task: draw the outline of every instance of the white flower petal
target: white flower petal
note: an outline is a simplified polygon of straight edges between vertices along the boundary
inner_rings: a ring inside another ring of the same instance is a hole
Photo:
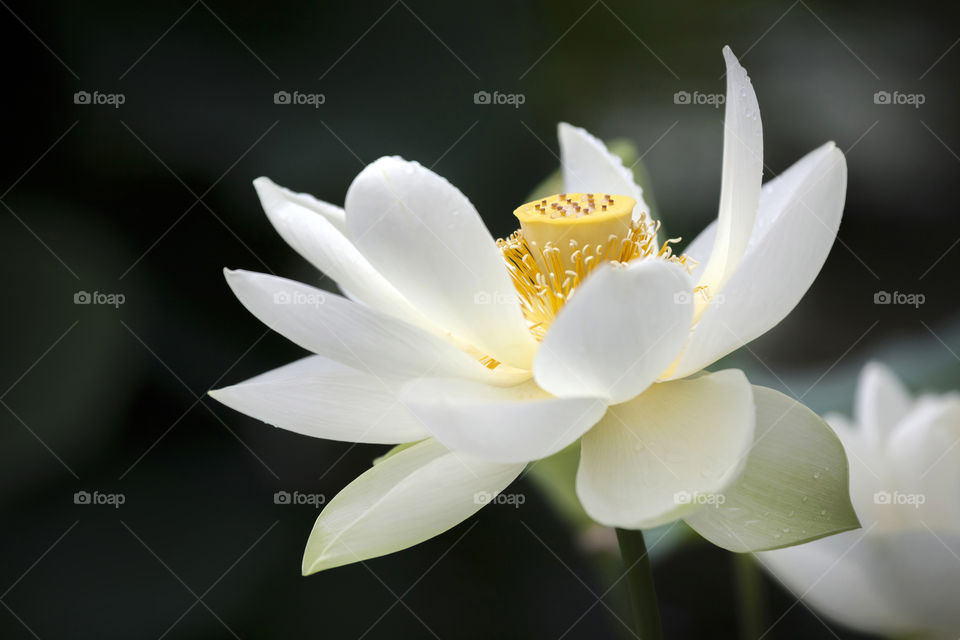
[[[832,620],[862,631],[887,635],[897,635],[915,630],[914,624],[896,602],[890,598],[888,582],[897,578],[884,575],[882,570],[886,562],[880,548],[874,544],[870,534],[862,530],[853,530],[801,545],[756,554],[760,563],[785,585],[790,592],[803,599]]]
[[[877,447],[883,447],[892,431],[906,415],[910,409],[912,401],[908,391],[890,369],[877,362],[870,362],[862,370],[856,391],[855,408],[855,417],[870,445]]]
[[[316,208],[311,208],[305,194],[297,194],[277,185],[264,176],[254,181],[260,201],[272,224],[287,243],[318,269],[336,282],[340,288],[352,298],[372,307],[433,332],[438,330],[421,314],[378,272],[346,237],[339,226],[335,225],[328,216],[318,215]]]
[[[318,199],[308,193],[299,193],[277,185],[268,178],[260,177],[253,181],[255,188],[268,215],[271,213],[265,201],[264,187],[272,187],[277,193],[268,196],[271,201],[271,208],[277,204],[279,199],[292,203],[318,214],[333,225],[340,233],[346,233],[345,213],[343,208]]]
[[[639,394],[661,374],[680,351],[688,335],[693,311],[691,296],[692,284],[682,266],[657,259],[635,261],[624,266],[602,266],[592,273],[560,311],[544,338],[534,363],[534,377],[542,388],[560,397],[603,397],[614,403],[623,402]]]
[[[468,378],[493,384],[514,384],[518,381],[507,375],[493,372],[451,344],[418,328],[337,295],[286,279],[253,272],[225,270],[228,283],[243,305],[267,326],[302,347],[385,381],[390,386],[401,384],[411,378],[429,375],[445,375]]]
[[[398,402],[396,394],[377,378],[321,356],[309,356],[240,383],[208,392],[210,396],[233,409],[277,427],[312,437],[360,443],[393,444],[417,441],[429,437],[417,419]]]
[[[753,400],[756,411],[754,438],[744,469],[738,478],[723,490],[723,500],[717,500],[707,508],[699,509],[684,518],[688,525],[713,544],[734,552],[748,552],[789,546],[860,527],[849,491],[850,470],[842,443],[828,425],[812,411],[794,399],[769,388],[753,386]]]
[[[306,546],[303,562],[303,575],[346,564],[380,556],[410,547],[442,533],[469,517],[512,482],[524,468],[523,464],[500,464],[482,461],[467,455],[448,451],[437,441],[430,439],[389,456],[364,473],[345,488],[324,508],[316,522]]]
[[[960,533],[955,528],[951,530],[937,529],[937,524],[924,521],[926,527],[912,531],[904,531],[878,537],[879,554],[884,560],[882,576],[878,576],[891,593],[889,599],[909,613],[917,637],[932,637],[944,640],[957,638],[960,627],[960,609],[957,605],[957,594],[960,588]],[[884,635],[892,635],[888,630]]]
[[[718,221],[715,219],[697,235],[697,237],[686,246],[682,253],[696,262],[696,266],[691,271],[691,277],[696,281],[699,279],[710,257],[715,241],[718,225]]]
[[[888,460],[887,465],[897,481],[881,488],[886,491],[924,496],[922,504],[882,505],[888,511],[895,507],[902,511],[900,521],[920,521],[933,530],[960,532],[960,501],[956,498],[960,483],[960,395],[954,393],[937,397],[923,396],[899,423],[890,435],[885,450]]]
[[[413,381],[404,386],[400,397],[409,410],[419,418],[428,431],[448,448],[496,462],[525,462],[549,456],[574,442],[603,416],[607,405],[605,401],[597,398],[556,398],[543,391],[532,381],[509,388],[495,387],[464,380],[427,378]]]
[[[608,150],[603,142],[582,128],[561,122],[558,126],[562,172],[565,191],[573,193],[603,193],[624,195],[632,198],[637,202],[633,216],[635,220],[643,213],[651,213],[643,198],[642,188],[636,184],[632,171],[623,165],[622,159]]]
[[[751,386],[740,370],[725,370],[689,379],[655,384],[630,402],[610,407],[605,417],[583,437],[576,483],[578,496],[588,514],[599,523],[609,526],[634,529],[660,526],[701,506],[693,496],[710,496],[720,492],[737,478],[745,463],[753,438],[755,415]]]
[[[762,127],[756,95],[746,71],[728,47],[724,47],[723,52],[726,64],[727,87],[724,126],[724,143],[722,180],[716,239],[709,260],[702,272],[698,286],[703,286],[713,295],[717,294],[736,270],[746,250],[754,225],[761,189],[763,166],[763,146]]]
[[[521,312],[518,299],[501,253],[474,207],[462,193],[444,179],[418,164],[393,157],[384,157],[367,166],[353,182],[346,196],[347,226],[350,238],[372,264],[418,309],[433,322],[498,360],[515,367],[528,368],[536,348],[536,343]]]
[[[847,171],[843,155],[833,143],[828,143],[806,156],[765,187],[753,235],[746,253],[737,270],[700,318],[681,357],[671,373],[671,378],[682,378],[705,367],[761,335],[781,321],[796,305],[818,274],[836,237],[844,203]]]

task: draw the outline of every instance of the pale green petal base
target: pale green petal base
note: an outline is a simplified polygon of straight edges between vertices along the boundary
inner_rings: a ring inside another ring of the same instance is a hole
[[[722,504],[705,506],[686,518],[688,524],[710,542],[734,552],[752,552],[791,546],[861,527],[849,498],[849,474],[847,461],[842,444],[826,422],[799,402],[771,389],[754,385],[753,391],[757,414],[754,444],[741,477],[723,493],[725,499]]]
[[[322,511],[316,522],[306,545],[302,568],[304,575],[402,550],[440,534],[458,524],[487,504],[519,475],[525,465],[491,463],[448,450],[435,440],[429,439],[408,447],[395,449],[342,490]]]

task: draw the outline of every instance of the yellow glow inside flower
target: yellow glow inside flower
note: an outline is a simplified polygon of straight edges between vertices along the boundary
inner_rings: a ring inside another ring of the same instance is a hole
[[[694,262],[683,256],[673,256],[670,244],[680,239],[670,239],[659,247],[656,238],[659,224],[649,221],[645,214],[633,220],[634,200],[627,196],[597,193],[567,193],[555,195],[525,204],[513,211],[522,227],[509,237],[497,241],[518,292],[525,317],[531,324],[531,331],[538,339],[542,339],[557,313],[591,271],[605,262],[626,263],[636,259],[654,257],[670,260],[692,268]]]

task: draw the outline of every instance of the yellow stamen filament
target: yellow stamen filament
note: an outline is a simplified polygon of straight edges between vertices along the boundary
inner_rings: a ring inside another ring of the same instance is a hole
[[[631,219],[635,202],[626,196],[603,194],[560,194],[524,205],[515,211],[522,227],[507,238],[497,240],[520,299],[522,310],[531,327],[531,331],[538,340],[543,338],[563,304],[573,296],[577,288],[594,269],[607,262],[624,264],[637,259],[658,258],[684,265],[690,271],[697,263],[684,255],[674,256],[671,245],[681,239],[669,239],[660,247],[656,239],[659,223],[650,222],[645,213],[636,220]]]

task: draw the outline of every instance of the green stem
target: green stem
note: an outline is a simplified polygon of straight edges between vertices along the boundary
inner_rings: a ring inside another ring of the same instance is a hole
[[[642,531],[616,528],[616,532],[622,558],[625,565],[634,616],[636,634],[643,640],[662,640],[662,633],[659,613],[650,562]]]
[[[763,604],[761,576],[758,567],[749,553],[733,553],[732,557],[737,596],[737,601],[740,637],[744,640],[754,640],[762,635],[764,631],[763,620]]]

